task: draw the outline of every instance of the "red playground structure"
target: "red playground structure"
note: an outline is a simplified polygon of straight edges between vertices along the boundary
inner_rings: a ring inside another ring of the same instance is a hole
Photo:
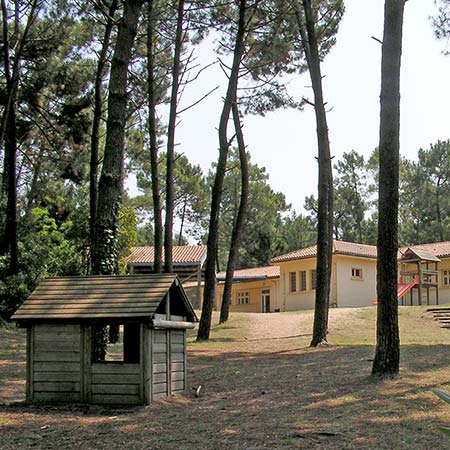
[[[400,251],[401,255],[399,259],[401,266],[401,275],[398,281],[397,296],[400,305],[406,305],[406,294],[410,293],[410,303],[411,307],[413,304],[422,305],[423,295],[426,291],[426,304],[430,305],[430,288],[435,288],[435,303],[439,305],[438,286],[438,276],[437,263],[441,260],[430,252],[425,250],[414,248],[416,249],[407,248],[404,252]],[[430,269],[430,263],[435,265],[434,270]],[[373,302],[374,305],[379,304],[376,298]],[[417,290],[417,296],[413,295],[413,291]],[[414,300],[415,297],[417,301]]]

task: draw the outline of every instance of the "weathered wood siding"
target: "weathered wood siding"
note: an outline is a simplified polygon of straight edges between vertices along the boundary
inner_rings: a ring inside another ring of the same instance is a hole
[[[154,330],[152,334],[153,337],[152,348],[153,355],[152,360],[153,366],[152,377],[153,389],[152,387],[153,400],[158,400],[169,395],[168,390],[168,373],[167,368],[168,364],[168,355],[167,351],[168,333],[166,330]]]
[[[153,330],[152,335],[152,363],[153,367],[152,374],[152,388],[153,400],[158,400],[184,390],[186,386],[185,368],[186,364],[185,330]]]
[[[91,359],[91,324],[34,324],[28,328],[27,373],[27,400],[34,402],[79,402],[99,404],[142,404],[161,399],[186,389],[186,355],[185,330],[175,329],[154,329],[145,324],[141,324],[140,363],[132,364],[117,361],[93,363]]]
[[[27,391],[29,400],[35,402],[49,401],[54,402],[81,402],[81,341],[80,324],[35,324],[29,328],[29,353],[28,386]]]
[[[185,330],[170,330],[171,370],[171,390],[173,394],[186,389],[186,372],[185,368],[186,360],[185,337]]]
[[[121,362],[106,362],[104,363],[94,363],[91,367],[91,379],[90,398],[92,403],[97,404],[143,404],[142,394],[142,373],[140,364],[129,364]]]

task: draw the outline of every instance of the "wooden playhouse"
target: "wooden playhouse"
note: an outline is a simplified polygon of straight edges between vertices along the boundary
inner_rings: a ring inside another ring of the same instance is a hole
[[[149,275],[70,277],[53,278],[42,281],[36,289],[12,317],[19,325],[27,328],[27,402],[75,402],[99,404],[146,404],[184,390],[186,386],[186,330],[193,327],[197,318],[176,275],[168,274]],[[95,349],[99,330],[105,331],[111,326],[121,331],[121,340],[99,358]]]

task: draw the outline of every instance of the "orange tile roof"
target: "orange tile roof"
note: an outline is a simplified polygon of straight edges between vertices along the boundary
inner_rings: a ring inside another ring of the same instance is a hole
[[[333,240],[333,254],[338,254],[345,255],[368,258],[376,258],[377,254],[377,250],[376,246],[365,244],[354,243],[343,241]],[[314,245],[275,257],[270,260],[272,264],[281,262],[285,262],[316,257],[317,255],[316,245]]]
[[[206,258],[206,248],[205,244],[200,246],[173,246],[173,263],[176,265],[203,265]],[[131,252],[128,258],[128,262],[130,265],[147,264],[153,264],[154,260],[154,246],[141,246],[139,247],[132,247]],[[163,253],[163,261],[164,259],[164,251]]]
[[[333,254],[337,254],[368,258],[377,258],[377,248],[373,245],[354,243],[343,241],[333,240]],[[409,248],[421,254],[426,259],[434,260],[432,256],[440,258],[450,257],[450,240],[443,242],[439,242],[415,245],[408,247],[401,247],[398,251],[398,259],[400,259],[404,252]],[[316,245],[301,249],[275,257],[270,260],[272,264],[316,257]]]
[[[375,245],[362,244],[358,243],[354,243],[343,241],[333,240],[333,254],[338,254],[355,256],[371,258],[377,258],[377,249]]]
[[[415,245],[409,247],[413,250],[422,250],[431,253],[439,258],[450,257],[450,241],[445,241],[443,242],[439,242],[423,244]],[[399,252],[403,254],[407,249],[408,247],[399,248]]]
[[[435,262],[439,262],[441,261],[432,251],[417,247],[409,247],[403,251],[403,249],[399,250],[398,254],[400,259],[403,261],[414,260],[418,259],[424,261]]]
[[[235,270],[233,277],[235,279],[271,279],[280,277],[280,266],[266,266],[264,267],[260,267],[243,269]],[[221,272],[217,274],[217,280],[224,280],[227,272]]]

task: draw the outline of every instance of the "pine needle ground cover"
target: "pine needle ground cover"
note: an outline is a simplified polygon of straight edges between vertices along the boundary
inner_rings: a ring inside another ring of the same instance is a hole
[[[402,449],[415,450],[449,448],[450,441],[439,432],[439,427],[450,425],[450,406],[435,396],[429,389],[437,387],[450,392],[450,330],[442,328],[423,307],[401,307],[400,314],[402,349],[401,376],[394,380],[379,382],[370,378],[375,339],[375,308],[330,310],[329,344],[316,349],[308,348],[312,324],[312,312],[270,314],[233,314],[230,322],[213,328],[210,342],[195,343],[195,333],[188,338],[189,388],[196,388],[201,384],[200,397],[195,397],[195,389],[189,389],[185,396],[154,403],[148,407],[126,408],[111,408],[62,405],[24,405],[25,349],[25,334],[19,329],[0,329],[0,449],[52,449],[69,448],[100,449],[125,448],[129,449],[194,450],[333,449]]]

